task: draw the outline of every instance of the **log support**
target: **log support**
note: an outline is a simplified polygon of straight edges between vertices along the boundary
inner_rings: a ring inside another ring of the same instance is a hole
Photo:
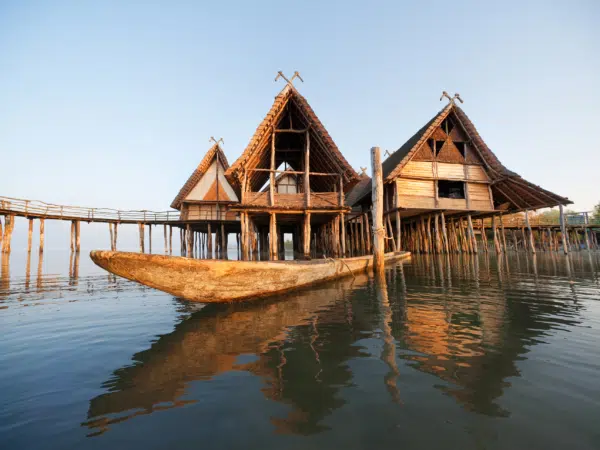
[[[379,147],[372,147],[371,152],[372,182],[373,225],[373,267],[376,273],[383,273],[384,269],[384,241],[385,229],[383,226],[383,185],[381,160]]]

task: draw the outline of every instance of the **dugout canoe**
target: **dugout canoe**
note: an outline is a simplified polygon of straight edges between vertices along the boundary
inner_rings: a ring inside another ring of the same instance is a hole
[[[369,270],[372,266],[372,255],[349,258],[332,258],[303,261],[247,261],[199,259],[174,256],[155,255],[127,252],[95,250],[91,252],[90,256],[94,263],[111,273],[187,300],[205,303],[224,303],[240,301],[267,296]],[[386,263],[402,260],[410,256],[410,252],[391,252],[384,255]]]

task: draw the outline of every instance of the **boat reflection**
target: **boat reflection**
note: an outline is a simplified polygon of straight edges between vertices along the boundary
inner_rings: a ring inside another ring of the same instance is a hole
[[[139,415],[190,403],[181,399],[189,382],[208,379],[232,370],[245,370],[263,378],[265,385],[262,392],[269,398],[291,404],[295,411],[286,419],[272,419],[279,431],[295,431],[308,432],[317,430],[319,421],[332,410],[342,405],[343,401],[334,397],[339,388],[351,379],[350,369],[338,364],[359,354],[359,349],[349,346],[355,339],[347,323],[352,314],[349,308],[348,297],[352,291],[368,282],[368,275],[362,274],[354,278],[347,278],[310,289],[303,290],[270,300],[265,299],[254,303],[235,305],[210,305],[178,324],[172,333],[162,336],[148,349],[133,356],[134,364],[115,371],[113,377],[102,386],[110,391],[91,400],[87,420],[83,425],[96,430],[95,434],[105,431],[109,425]],[[313,405],[302,405],[305,388],[321,397],[321,411],[316,411]],[[334,349],[329,346],[323,349],[324,343],[331,342],[330,335],[333,330],[339,345],[343,333],[345,344]],[[286,356],[290,347],[299,346],[304,347],[300,361],[293,355]],[[258,355],[256,360],[245,364],[238,363],[239,356],[248,354]],[[302,364],[302,377],[298,378],[297,364]]]
[[[173,332],[162,336],[148,349],[133,355],[133,364],[116,370],[103,387],[106,392],[90,400],[87,419],[82,425],[90,429],[90,435],[101,434],[115,424],[137,416],[188,404],[196,400],[189,397],[191,383],[211,379],[231,371],[246,371],[261,378],[263,396],[291,407],[285,417],[269,417],[276,432],[307,435],[327,430],[325,418],[352,400],[352,389],[345,389],[356,383],[350,361],[366,357],[365,364],[386,364],[386,375],[374,383],[381,383],[391,401],[401,403],[402,371],[415,370],[436,376],[435,386],[470,411],[493,416],[506,416],[511,413],[499,405],[498,400],[510,385],[510,377],[520,376],[518,362],[524,358],[531,346],[544,342],[544,337],[556,329],[579,324],[579,307],[566,271],[583,262],[556,258],[555,262],[539,258],[534,266],[531,256],[521,255],[519,270],[513,256],[503,258],[452,256],[439,258],[414,257],[411,263],[400,264],[387,271],[385,280],[369,278],[365,275],[338,281],[271,300],[225,307],[211,306],[193,314],[176,326]],[[374,338],[380,341],[380,351],[364,340]],[[541,280],[554,274],[560,277],[556,283]],[[243,362],[246,355],[254,355],[252,362]]]

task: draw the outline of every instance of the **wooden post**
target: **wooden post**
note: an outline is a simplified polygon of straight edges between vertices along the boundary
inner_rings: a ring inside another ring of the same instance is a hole
[[[2,250],[3,253],[4,243],[4,236],[5,236],[3,232],[2,220],[0,220],[0,247]],[[4,220],[6,221],[6,215]]]
[[[382,168],[380,156],[380,147],[372,147],[371,152],[372,180],[372,194],[373,216],[373,267],[376,273],[383,273],[384,269],[384,238],[385,230],[383,226],[383,189]]]
[[[271,153],[270,170],[271,168],[270,177],[270,205],[274,207],[275,201],[275,188],[274,183],[275,185],[275,180],[274,171],[276,170],[275,163],[276,160],[275,155],[275,140],[276,136],[273,128],[272,134],[271,147]],[[243,236],[242,239],[244,241]]]
[[[113,239],[114,237],[114,250],[117,251],[117,247],[118,229],[118,222],[115,222],[113,225],[114,234]]]
[[[310,193],[310,176],[309,178],[310,170],[310,133],[308,129],[305,134],[305,140],[304,171],[304,182],[305,198],[305,202],[306,208],[309,208],[311,204]]]
[[[139,251],[142,253],[144,253],[144,235],[142,225],[143,227],[143,225],[140,221],[138,224],[139,244]]]
[[[76,221],[76,252],[79,253],[80,251],[80,221]]]
[[[434,231],[435,239],[436,251],[438,254],[442,253],[442,249],[440,233],[439,227],[438,223],[439,215],[437,212],[434,216]]]
[[[6,215],[5,218],[5,222],[4,233],[2,243],[2,253],[10,253],[11,247],[12,231],[14,227],[14,221],[15,217],[12,215]]]
[[[434,253],[434,244],[432,236],[431,223],[431,215],[427,215],[426,230],[426,236],[428,243],[429,251],[430,253]]]
[[[369,214],[365,212],[364,215],[365,222],[367,230],[366,236],[367,242],[367,248],[366,252],[369,253],[373,252],[372,251],[371,238],[371,229],[370,225]]]
[[[305,258],[310,257],[310,242],[311,230],[310,219],[311,215],[308,211],[304,216],[303,239],[303,253]]]
[[[192,245],[191,238],[192,240],[191,231],[191,227],[189,223],[186,226],[186,256],[188,257],[192,257]]]
[[[271,260],[278,260],[278,241],[277,230],[276,213],[270,213],[270,256]]]
[[[221,250],[223,254],[224,259],[225,257],[227,252],[226,243],[226,236],[225,231],[224,224],[225,223],[221,222]]]
[[[167,225],[165,224],[163,225],[164,243],[164,253],[166,254],[168,253],[168,249],[167,232]]]
[[[458,229],[458,234],[460,238],[462,252],[465,253],[469,253],[469,247],[467,242],[465,238],[464,227],[463,223],[463,219],[462,217],[457,221]]]
[[[339,215],[336,215],[331,225],[332,225],[331,237],[332,239],[332,252],[334,256],[335,257],[339,257],[339,247],[338,243],[339,239]]]
[[[345,214],[341,213],[340,225],[341,229],[341,249],[342,257],[346,257],[346,231]],[[367,230],[367,235],[369,234]]]
[[[480,234],[481,232],[482,242],[483,248],[485,253],[489,252],[488,242],[485,227],[484,219],[481,219],[481,227]]]
[[[213,250],[212,239],[211,224],[207,222],[207,251],[208,253],[207,258],[212,260],[213,256]]]
[[[246,231],[245,225],[246,217],[246,213],[241,211],[240,216],[240,236],[241,252],[241,256],[242,260],[246,260],[246,244],[247,246]]]
[[[499,216],[501,230],[502,244],[503,250],[505,253],[507,249],[506,240],[505,229],[504,227],[502,214],[500,214],[500,218]]]
[[[40,218],[40,229],[39,252],[43,254],[44,248],[44,228],[45,220],[44,218]],[[8,243],[8,248],[10,252],[10,240]]]
[[[478,246],[474,232],[474,230],[471,216],[469,213],[467,216],[468,228],[471,241],[472,251],[473,253],[477,254],[478,252]]]
[[[391,222],[390,214],[388,214],[387,217],[387,222],[389,229],[389,236],[391,239],[391,245],[390,249],[394,252],[396,248],[396,244],[394,236],[393,228]]]
[[[113,252],[114,250],[114,239],[113,230],[113,226],[111,222],[108,223],[109,228],[110,240],[110,247]]]
[[[28,243],[27,252],[30,253],[32,249],[32,244],[33,224],[33,219],[29,218],[31,219],[28,219]]]
[[[497,254],[501,254],[501,248],[498,236],[498,234],[496,222],[496,217],[492,215],[491,221],[492,219],[493,236],[495,249]]]
[[[443,212],[441,212],[440,215],[441,225],[442,229],[442,233],[444,249],[445,253],[448,254],[449,252],[449,245],[447,231],[446,226],[446,222],[445,217]]]
[[[532,231],[529,220],[529,212],[527,209],[525,212],[526,225],[528,229],[529,236],[529,240],[532,253],[535,254],[536,252],[535,244]]]
[[[71,226],[70,245],[70,249],[72,253],[75,249],[75,233],[76,235],[75,228],[75,221],[71,221]]]
[[[149,228],[149,253],[152,254],[152,224],[148,224]]]
[[[172,255],[172,238],[173,230],[172,225],[169,225],[169,254]]]

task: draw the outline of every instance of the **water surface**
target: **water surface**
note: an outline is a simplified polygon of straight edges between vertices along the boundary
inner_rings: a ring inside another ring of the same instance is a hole
[[[39,261],[35,253],[30,262],[17,253],[3,259],[0,283],[0,447],[4,449],[45,448],[339,448],[457,448],[466,449],[567,448],[600,449],[600,256],[584,252],[568,256],[550,254],[466,257],[462,256],[417,257],[387,269],[384,280],[363,275],[244,305],[202,307],[106,274],[93,266],[83,252],[78,262],[59,252]]]

